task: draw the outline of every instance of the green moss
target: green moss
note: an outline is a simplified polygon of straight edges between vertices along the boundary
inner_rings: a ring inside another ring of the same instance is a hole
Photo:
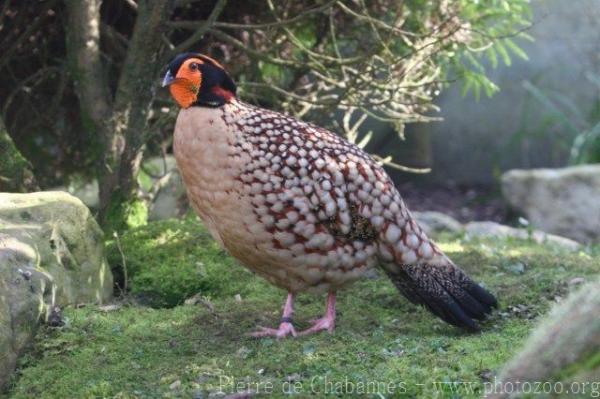
[[[128,276],[127,286],[133,295],[147,304],[155,307],[174,306],[182,303],[187,298],[198,293],[205,296],[231,295],[248,292],[243,286],[243,282],[253,275],[241,268],[213,241],[208,232],[193,216],[183,221],[172,220],[156,222],[124,232],[119,238],[123,255],[115,241],[108,242],[108,260],[117,278],[121,280],[120,287],[124,286],[124,274]],[[123,267],[123,256],[125,257],[126,273]]]
[[[139,200],[133,200],[129,205],[125,212],[126,216],[126,221],[127,227],[132,228],[142,226],[146,224],[148,219],[148,207],[143,201]]]
[[[500,297],[500,310],[484,323],[482,334],[466,334],[440,321],[402,298],[383,274],[359,282],[340,293],[336,334],[323,334],[280,341],[270,339],[254,340],[245,335],[259,325],[272,326],[277,325],[285,293],[240,267],[217,247],[194,219],[152,223],[125,233],[121,238],[134,293],[147,291],[172,305],[197,290],[209,297],[202,304],[159,309],[125,305],[117,311],[105,312],[95,306],[65,309],[68,325],[61,329],[45,329],[38,336],[34,350],[21,361],[19,373],[6,397],[14,398],[111,397],[127,398],[184,397],[207,397],[221,388],[228,393],[248,387],[259,392],[273,391],[275,397],[290,397],[285,392],[297,387],[298,397],[308,397],[314,391],[323,394],[326,390],[344,397],[352,388],[376,390],[381,394],[357,395],[369,397],[436,397],[449,398],[481,397],[484,379],[491,377],[520,347],[539,317],[547,311],[557,298],[567,295],[569,280],[575,277],[590,277],[599,271],[597,252],[570,253],[521,241],[469,241],[447,235],[440,240],[441,247],[477,280],[482,281]],[[324,298],[301,294],[298,299],[295,319],[299,329],[307,328],[310,319],[323,312]],[[518,261],[524,265],[524,270],[517,273],[510,266]],[[111,252],[112,263],[119,260],[113,245]]]
[[[103,227],[106,232],[122,231],[133,228],[145,225],[148,219],[148,208],[144,201],[137,199],[126,199],[120,192],[116,192],[111,199],[103,224]]]
[[[0,157],[0,191],[19,192],[25,192],[37,188],[33,174],[31,170],[32,166],[23,156],[16,147],[5,127],[2,119],[0,119],[0,154],[3,154]]]

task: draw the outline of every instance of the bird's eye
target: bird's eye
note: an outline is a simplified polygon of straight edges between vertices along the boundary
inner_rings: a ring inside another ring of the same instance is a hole
[[[197,70],[198,68],[198,64],[194,62],[195,63],[191,63],[190,65],[190,69],[193,71]]]

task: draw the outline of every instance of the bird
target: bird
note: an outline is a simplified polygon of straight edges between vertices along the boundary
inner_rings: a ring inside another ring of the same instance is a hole
[[[236,84],[219,61],[203,54],[190,52],[177,55],[168,65],[162,82],[180,108],[174,127],[173,150],[191,205],[216,241],[244,266],[274,285],[288,291],[279,325],[274,328],[260,326],[251,336],[280,338],[301,336],[323,331],[334,332],[336,318],[336,295],[339,290],[364,277],[369,270],[380,266],[397,288],[410,302],[421,305],[446,322],[470,332],[481,331],[477,320],[484,320],[497,304],[495,296],[474,281],[448,258],[436,243],[430,240],[408,210],[393,182],[380,164],[360,148],[329,130],[282,113],[249,104],[238,98]],[[296,331],[293,319],[295,298],[301,293],[327,295],[325,313],[304,330]]]

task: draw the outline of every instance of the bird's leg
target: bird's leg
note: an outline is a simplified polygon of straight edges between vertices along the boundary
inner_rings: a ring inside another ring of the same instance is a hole
[[[289,291],[286,302],[284,306],[281,322],[278,329],[267,328],[265,327],[259,326],[259,330],[249,335],[259,338],[262,337],[275,337],[279,339],[290,335],[295,337],[297,334],[293,326],[292,321],[293,310],[294,294]]]
[[[336,296],[336,292],[329,292],[327,299],[326,310],[325,315],[321,318],[313,320],[313,326],[305,330],[300,332],[299,335],[306,335],[314,333],[325,330],[332,334],[335,327],[336,308],[335,310]]]

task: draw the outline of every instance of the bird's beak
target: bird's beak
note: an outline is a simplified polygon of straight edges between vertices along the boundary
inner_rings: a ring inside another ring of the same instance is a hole
[[[168,86],[175,81],[175,76],[174,78],[170,70],[167,70],[162,82],[162,87],[164,87]]]

